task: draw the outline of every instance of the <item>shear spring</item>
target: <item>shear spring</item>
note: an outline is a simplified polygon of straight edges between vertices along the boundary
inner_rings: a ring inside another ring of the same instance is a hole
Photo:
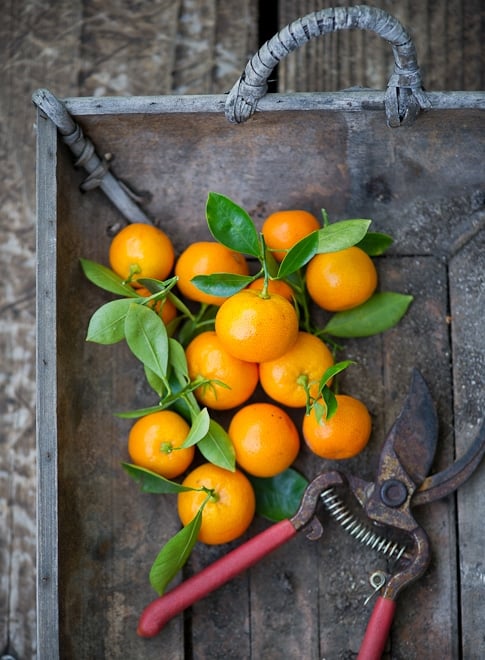
[[[371,529],[365,524],[360,521],[355,515],[351,513],[345,504],[335,492],[333,488],[328,488],[322,492],[320,496],[324,505],[328,512],[343,528],[348,533],[359,542],[366,546],[391,558],[399,559],[406,550],[406,547],[383,537]]]

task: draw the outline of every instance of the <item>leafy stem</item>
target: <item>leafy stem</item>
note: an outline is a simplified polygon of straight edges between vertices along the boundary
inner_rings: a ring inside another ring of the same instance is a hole
[[[303,330],[310,333],[315,333],[315,329],[312,322],[308,295],[306,291],[304,275],[301,269],[299,269],[292,274],[290,282],[289,282],[295,294],[295,299],[300,311],[300,325]]]
[[[305,413],[308,416],[314,408],[318,419],[330,419],[335,412],[337,407],[335,396],[337,392],[337,380],[335,377],[355,362],[350,360],[346,360],[334,364],[325,371],[318,383],[318,387],[314,395],[312,391],[317,383],[316,381],[310,381],[306,374],[300,374],[297,379],[297,384],[303,388],[306,396]]]
[[[206,492],[206,496],[196,514],[192,520],[178,532],[167,541],[158,554],[150,570],[149,578],[151,585],[160,596],[165,592],[167,586],[186,562],[189,557],[196,542],[201,525],[203,511],[206,505],[209,501],[213,501],[215,494],[214,490],[203,487],[200,489],[192,489]]]
[[[268,289],[270,276],[269,269],[268,259],[266,258],[267,252],[267,247],[265,242],[264,235],[260,232],[260,237],[262,248],[261,256],[260,261],[262,267],[263,277],[263,284],[262,289],[260,293],[260,297],[264,299],[268,299],[269,295]]]

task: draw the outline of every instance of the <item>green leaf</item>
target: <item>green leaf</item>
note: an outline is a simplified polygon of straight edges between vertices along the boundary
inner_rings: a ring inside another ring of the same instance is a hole
[[[160,475],[145,468],[132,464],[126,463],[122,463],[123,468],[131,478],[139,484],[141,491],[145,493],[162,494],[174,494],[194,490],[193,488],[183,486],[177,482],[171,481]]]
[[[322,390],[322,397],[325,404],[325,412],[323,416],[324,420],[329,420],[333,417],[337,410],[338,404],[336,397],[333,391],[329,387],[325,385]],[[319,418],[319,424],[321,421]]]
[[[137,280],[137,283],[149,290],[152,294],[164,292],[167,292],[175,285],[178,280],[179,279],[175,276],[164,281],[159,280],[152,278],[141,278]]]
[[[138,297],[136,291],[120,277],[107,267],[87,259],[80,259],[82,269],[87,279],[97,286],[112,293],[127,297]]]
[[[368,301],[355,308],[334,314],[330,320],[323,329],[323,332],[334,336],[350,338],[372,336],[395,326],[405,314],[414,296],[390,292],[375,293]]]
[[[142,305],[131,304],[125,320],[125,335],[128,345],[135,356],[163,380],[166,376],[168,361],[168,337],[165,325],[159,316],[152,310]]]
[[[367,232],[363,239],[355,245],[371,256],[377,256],[382,255],[393,242],[393,238],[387,234],[375,232]]]
[[[304,491],[308,484],[308,480],[295,470],[290,468],[272,478],[262,478],[249,475],[248,476],[254,488],[256,499],[256,510],[258,514],[273,522],[277,522],[283,519],[289,518],[295,514],[300,504]]]
[[[316,401],[312,406],[312,410],[318,423],[322,423],[322,421],[325,417],[327,413],[327,410],[325,405],[321,401]]]
[[[169,408],[177,412],[190,423],[193,414],[192,410],[198,410],[198,404],[192,391],[182,393],[182,391],[186,389],[189,383],[189,378],[185,376],[175,368],[170,368],[168,374],[168,384],[174,401],[170,403]]]
[[[191,281],[199,290],[212,295],[223,297],[228,297],[240,291],[253,281],[254,277],[250,276],[226,273],[215,273],[208,275],[198,275],[193,277]]]
[[[318,244],[317,253],[328,253],[343,250],[356,244],[363,239],[372,220],[356,219],[351,220],[343,220],[329,225],[318,230]]]
[[[319,389],[322,389],[328,382],[331,379],[339,373],[340,373],[350,366],[351,364],[355,364],[355,362],[351,360],[345,360],[334,364],[326,369],[320,380]]]
[[[115,416],[121,419],[136,419],[165,409],[165,407],[158,404],[154,406],[146,407],[134,410],[118,412],[114,413]]]
[[[200,529],[202,518],[202,506],[191,522],[184,527],[165,544],[157,556],[150,570],[149,576],[150,584],[159,595],[163,594],[167,586],[185,564],[195,546]]]
[[[192,318],[192,313],[185,303],[178,297],[171,292],[168,292],[167,299],[171,301],[179,312],[184,316],[185,316],[189,319]]]
[[[184,349],[180,342],[173,338],[169,338],[168,342],[169,350],[169,362],[171,367],[173,367],[179,381],[185,384],[189,380],[187,360]]]
[[[225,246],[238,252],[257,257],[261,256],[261,245],[258,233],[252,220],[245,210],[240,207],[228,198],[218,193],[210,192],[207,199],[206,214],[209,229],[214,238]]]
[[[207,408],[203,408],[192,420],[192,424],[189,433],[181,446],[186,448],[196,444],[206,436],[209,431],[210,423],[210,417]]]
[[[218,466],[231,471],[235,471],[235,451],[232,443],[226,431],[215,420],[211,419],[210,422],[209,430],[205,437],[198,442],[198,447],[203,456],[210,462]]]
[[[278,272],[277,277],[281,279],[288,276],[304,266],[317,253],[319,242],[319,230],[315,230],[295,244],[288,252],[281,263]]]
[[[134,302],[130,299],[124,298],[111,301],[96,310],[92,316],[88,325],[88,329],[86,339],[88,341],[106,345],[116,343],[124,339],[125,335],[125,321],[129,308]]]
[[[276,279],[278,277],[278,273],[280,266],[280,262],[278,262],[274,256],[273,252],[265,246],[265,260],[266,269],[268,273],[270,278]],[[252,277],[256,279],[259,277],[264,276],[264,270],[262,269]],[[264,241],[264,237],[261,233],[262,241]]]
[[[151,369],[145,364],[144,367],[144,371],[147,382],[150,387],[157,393],[160,398],[162,398],[166,392],[166,385],[164,381]]]

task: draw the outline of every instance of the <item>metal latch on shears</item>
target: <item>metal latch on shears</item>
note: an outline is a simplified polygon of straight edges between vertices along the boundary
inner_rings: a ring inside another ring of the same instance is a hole
[[[373,577],[373,588],[380,592],[367,627],[358,657],[359,660],[378,660],[381,656],[387,640],[394,615],[397,597],[402,590],[424,574],[430,561],[430,545],[426,532],[414,519],[411,508],[442,498],[459,488],[470,476],[479,464],[485,452],[485,423],[482,423],[478,436],[465,454],[444,471],[428,476],[435,455],[438,433],[438,420],[428,387],[420,373],[414,370],[409,392],[400,414],[388,434],[382,447],[375,481],[369,482],[353,475],[335,471],[323,472],[313,479],[306,488],[298,510],[294,516],[276,523],[149,604],[140,616],[138,632],[143,637],[154,637],[170,619],[257,562],[302,530],[314,541],[322,536],[323,528],[316,514],[318,505],[323,503],[328,512],[355,538],[394,559],[394,571],[388,578],[376,573]],[[335,486],[348,486],[369,520],[386,528],[404,535],[409,541],[403,545],[388,539],[361,522],[349,512],[335,491]]]

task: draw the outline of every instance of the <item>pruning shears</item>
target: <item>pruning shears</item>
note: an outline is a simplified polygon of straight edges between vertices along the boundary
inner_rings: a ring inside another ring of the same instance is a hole
[[[304,492],[299,508],[294,516],[276,523],[149,604],[142,613],[138,626],[138,634],[144,637],[154,637],[170,619],[256,563],[261,559],[303,530],[312,541],[322,537],[323,528],[316,512],[322,496],[334,487],[348,486],[368,519],[388,530],[404,534],[409,541],[396,560],[392,574],[381,584],[382,590],[375,603],[358,656],[358,660],[378,660],[382,655],[395,613],[397,597],[402,590],[424,574],[430,562],[430,544],[426,532],[414,519],[411,509],[444,497],[459,488],[477,468],[485,452],[485,422],[481,426],[477,437],[465,454],[444,471],[428,476],[435,454],[438,435],[438,420],[429,390],[420,372],[414,369],[410,389],[401,411],[388,434],[382,448],[375,480],[371,483],[353,475],[334,470],[321,473],[311,481]]]

